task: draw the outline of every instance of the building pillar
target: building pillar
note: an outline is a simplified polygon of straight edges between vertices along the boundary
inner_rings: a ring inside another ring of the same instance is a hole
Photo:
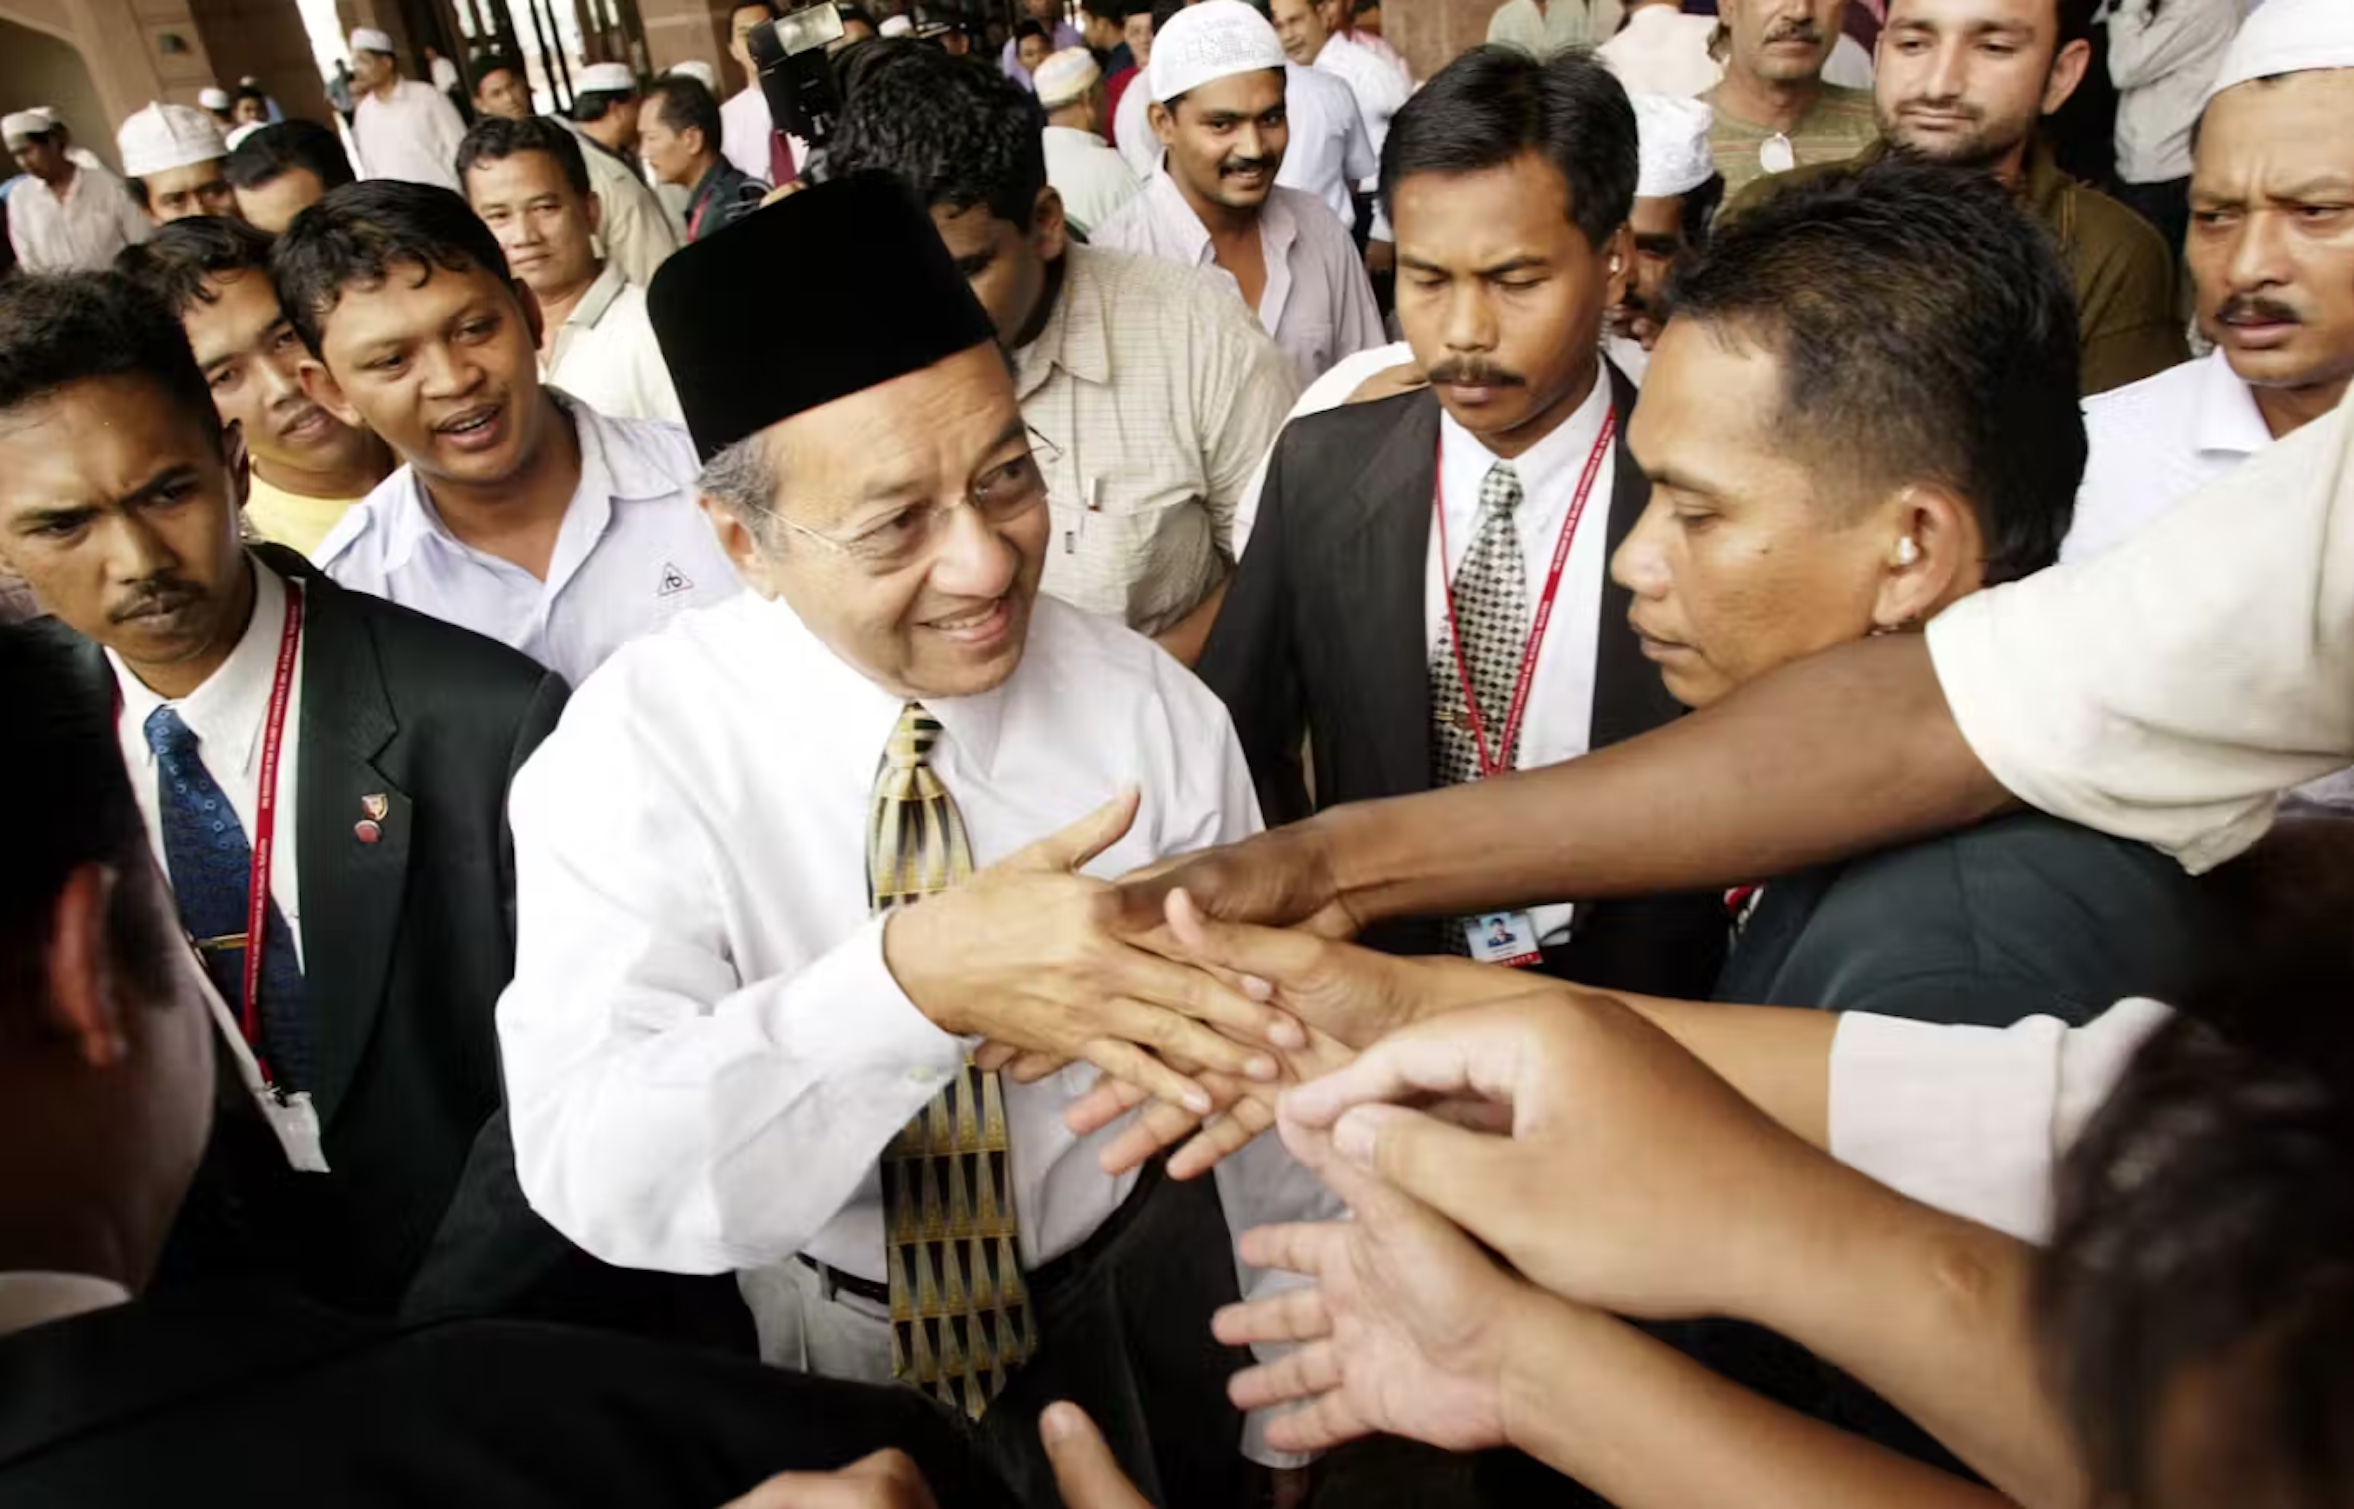
[[[1486,41],[1488,21],[1503,0],[1384,0],[1382,11],[1385,38],[1405,56],[1417,79],[1428,79],[1458,55]]]

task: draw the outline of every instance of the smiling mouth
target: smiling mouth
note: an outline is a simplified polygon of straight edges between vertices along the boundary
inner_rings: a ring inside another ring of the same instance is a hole
[[[458,417],[435,426],[435,433],[452,436],[464,436],[478,434],[495,422],[499,416],[500,410],[496,405],[466,412]]]

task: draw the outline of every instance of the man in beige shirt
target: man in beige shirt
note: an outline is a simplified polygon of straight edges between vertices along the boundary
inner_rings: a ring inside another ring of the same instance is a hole
[[[1725,73],[1720,83],[1699,96],[1716,112],[1710,139],[1717,166],[1730,194],[1761,177],[1805,164],[1832,163],[1850,158],[1878,138],[1871,91],[1838,88],[1823,81],[1822,70],[1840,36],[1844,0],[1724,0],[1721,9]]]
[[[1233,523],[1238,500],[1299,390],[1293,366],[1233,295],[1189,267],[1070,243],[1061,196],[1049,186],[1033,103],[1018,84],[937,54],[913,52],[867,80],[846,109],[831,150],[832,172],[887,169],[913,185],[1016,362],[1018,395],[1028,424],[1060,453],[1048,463],[1052,523],[1043,588],[1064,601],[1123,620],[1189,664],[1198,656],[1234,565]]]
[[[1508,0],[1491,15],[1486,41],[1514,45],[1542,59],[1573,48],[1596,46],[1616,33],[1622,14],[1622,0]]]

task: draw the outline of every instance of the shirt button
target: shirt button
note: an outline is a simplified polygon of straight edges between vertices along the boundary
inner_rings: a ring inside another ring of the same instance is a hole
[[[917,1066],[909,1069],[906,1076],[910,1082],[920,1085],[929,1085],[939,1081],[941,1071],[929,1066]]]

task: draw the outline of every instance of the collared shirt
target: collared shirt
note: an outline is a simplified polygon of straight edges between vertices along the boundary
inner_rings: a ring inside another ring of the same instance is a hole
[[[542,378],[603,415],[619,418],[683,422],[683,413],[651,324],[643,288],[625,278],[619,268],[609,263],[569,314],[559,332]]]
[[[1542,59],[1579,47],[1590,47],[1614,35],[1622,15],[1622,0],[1552,0],[1541,5],[1538,0],[1508,0],[1491,16],[1486,41],[1514,45]]]
[[[1386,342],[1368,277],[1346,229],[1313,197],[1279,185],[1272,188],[1258,220],[1267,277],[1256,312],[1262,325],[1292,360],[1303,383],[1313,380],[1338,358]],[[1139,194],[1092,238],[1095,245],[1156,256],[1210,271],[1240,293],[1230,274],[1217,267],[1211,236],[1167,172],[1157,172]]]
[[[167,871],[158,763],[145,735],[145,722],[157,708],[170,705],[197,739],[198,756],[226,797],[250,844],[254,838],[264,729],[281,640],[292,598],[278,574],[248,555],[255,582],[254,608],[238,643],[221,666],[188,696],[168,702],[147,686],[112,649],[106,651],[121,701],[117,722],[118,740],[158,863]],[[298,650],[281,739],[275,798],[283,829],[290,836],[299,793],[303,667],[308,655],[307,640]],[[297,844],[290,840],[273,845],[269,889],[290,930],[298,958],[304,954]]]
[[[629,646],[574,695],[561,725],[517,778],[512,801],[519,902],[517,971],[497,1010],[518,1176],[532,1207],[592,1254],[629,1266],[697,1273],[765,1268],[801,1253],[871,1281],[884,1277],[880,1152],[961,1066],[970,1045],[918,1012],[887,968],[866,882],[870,801],[878,763],[904,703],[833,653],[783,603],[748,594]],[[1040,596],[1019,668],[993,691],[924,701],[944,730],[928,761],[959,809],[975,865],[984,867],[1068,825],[1129,786],[1143,793],[1133,828],[1085,869],[1102,878],[1258,829],[1251,778],[1225,709],[1187,670],[1120,626]],[[1084,1242],[1130,1193],[1135,1176],[1106,1176],[1097,1161],[1113,1128],[1082,1139],[1063,1125],[1062,1111],[1097,1082],[1083,1063],[1033,1085],[1004,1085],[1021,1255],[1033,1269]],[[1272,1139],[1262,1139],[1215,1175],[1233,1230],[1337,1208]],[[1261,1295],[1284,1280],[1243,1271],[1243,1292]]]
[[[589,171],[593,193],[600,206],[600,225],[596,240],[602,259],[638,288],[649,286],[656,270],[681,243],[681,238],[657,196],[632,163],[574,125],[573,129]]]
[[[696,185],[686,210],[689,242],[698,241],[731,224],[757,209],[771,187],[763,180],[742,173],[725,157],[715,161]]]
[[[1353,90],[1335,74],[1286,63],[1286,107],[1289,125],[1289,143],[1275,182],[1314,196],[1331,209],[1345,231],[1355,229],[1352,188],[1377,174],[1379,165]]]
[[[248,523],[259,538],[284,545],[308,557],[313,556],[344,515],[361,501],[360,497],[322,498],[289,492],[264,479],[257,470],[251,476],[244,511]]]
[[[736,594],[741,585],[696,501],[698,466],[690,439],[681,425],[605,417],[548,390],[576,430],[581,457],[580,480],[563,519],[544,581],[520,566],[464,543],[446,528],[411,466],[404,464],[350,513],[319,550],[318,563],[340,585],[374,594],[507,643],[578,686],[613,650],[690,609],[711,605]]]
[[[1379,160],[1393,116],[1413,92],[1411,82],[1390,60],[1353,38],[1336,33],[1329,36],[1314,60],[1313,68],[1342,79],[1356,98],[1376,172],[1368,177],[1377,181]],[[1358,187],[1371,188],[1375,184],[1360,177]]]
[[[2187,178],[2193,170],[2192,134],[2203,108],[2205,92],[2215,77],[2243,16],[2241,0],[2169,0],[2161,7],[2149,0],[2114,0],[2107,17],[2109,73],[2119,93],[2115,131],[2118,176],[2128,183],[2149,184]]]
[[[2273,438],[2248,385],[2233,372],[2223,350],[2176,366],[2149,378],[2084,401],[2089,452],[2071,528],[2060,554],[2065,563],[2092,559],[2148,525],[2200,487],[2220,477],[2272,443]]]
[[[26,272],[47,273],[105,270],[124,247],[144,241],[154,228],[120,179],[103,169],[77,163],[62,197],[47,184],[27,175],[17,182],[5,200],[8,231],[17,262]]]
[[[730,97],[722,106],[722,154],[737,170],[766,183],[774,170],[770,157],[770,142],[774,124],[764,95],[756,83]]]
[[[1597,54],[1630,94],[1647,93],[1686,98],[1702,95],[1722,80],[1723,66],[1709,55],[1709,45],[1717,23],[1713,17],[1683,14],[1672,6],[1651,5],[1632,11],[1620,33],[1599,45]]]
[[[1066,252],[1061,292],[1038,337],[1017,352],[1017,393],[1027,422],[1062,452],[1048,477],[1053,518],[1042,589],[1066,601],[1155,635],[1177,624],[1228,576],[1235,553],[1230,530],[1237,499],[1298,389],[1292,365],[1231,295],[1200,275],[1158,259],[1076,244]]]
[[[0,1273],[0,1339],[32,1328],[129,1303],[132,1295],[120,1282],[91,1275],[33,1270]]]
[[[1048,124],[1043,131],[1042,140],[1049,183],[1059,192],[1071,222],[1084,234],[1106,221],[1140,190],[1140,182],[1119,153],[1093,132]]]
[[[1715,113],[1709,136],[1712,157],[1729,194],[1770,173],[1762,158],[1769,142],[1786,141],[1795,166],[1835,163],[1851,159],[1878,140],[1872,93],[1826,85],[1799,121],[1786,131],[1754,124],[1731,115],[1719,100],[1721,85],[1698,95]]]
[[[1605,449],[1567,559],[1529,690],[1514,768],[1529,769],[1576,757],[1588,751],[1602,595],[1608,563],[1609,513],[1615,469],[1614,446]],[[1593,390],[1577,410],[1511,464],[1524,493],[1513,515],[1524,567],[1524,604],[1533,628],[1539,599],[1583,472],[1613,404],[1608,373],[1598,370]],[[1442,409],[1440,424],[1440,506],[1445,521],[1443,560],[1440,529],[1431,530],[1426,573],[1426,659],[1435,658],[1449,622],[1447,587],[1477,538],[1481,524],[1481,485],[1499,459]],[[1539,939],[1553,941],[1568,928],[1572,907],[1565,903],[1531,909]]]
[[[466,131],[462,120],[448,98],[423,81],[401,79],[388,99],[370,92],[359,99],[351,130],[360,178],[397,179],[443,187],[462,194],[464,190],[455,169],[456,153]]]

